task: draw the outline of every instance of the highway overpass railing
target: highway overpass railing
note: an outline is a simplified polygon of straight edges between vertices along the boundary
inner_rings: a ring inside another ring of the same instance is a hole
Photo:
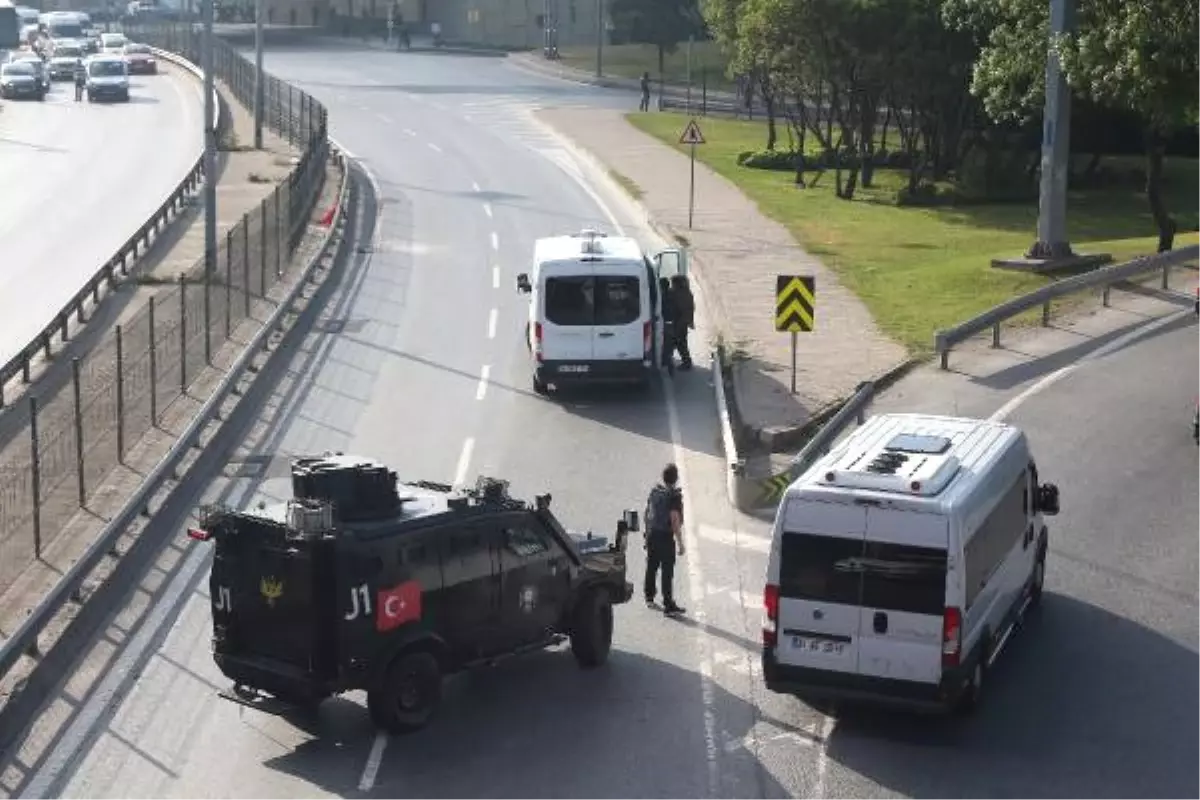
[[[184,273],[165,280],[141,308],[102,336],[81,356],[52,366],[0,415],[0,595],[9,589],[26,567],[45,552],[113,470],[125,461],[146,434],[160,426],[168,407],[183,395],[237,328],[280,281],[296,246],[304,235],[323,187],[330,151],[325,107],[301,91],[268,75],[264,85],[268,128],[295,145],[298,154],[288,176],[261,204],[223,234],[211,273],[202,257]],[[199,34],[187,26],[160,26],[128,30],[131,37],[153,46],[160,57],[199,74]],[[213,73],[243,104],[253,104],[254,66],[218,39]],[[96,282],[122,279],[133,267],[110,260],[83,292],[91,292]],[[46,350],[62,324],[57,319],[35,343],[39,353]],[[181,185],[194,192],[202,175],[197,172]]]
[[[1156,271],[1161,272],[1161,289],[1169,289],[1169,272],[1171,268],[1191,263],[1200,255],[1200,246],[1192,245],[1178,249],[1139,258],[1121,264],[1105,267],[1083,274],[1062,279],[1000,304],[951,328],[937,331],[934,338],[934,349],[939,354],[941,369],[948,369],[950,352],[955,345],[989,329],[992,333],[992,347],[1000,347],[1001,324],[1017,316],[1040,306],[1043,327],[1049,325],[1053,301],[1081,291],[1101,289],[1103,306],[1109,306],[1110,293],[1113,286]]]

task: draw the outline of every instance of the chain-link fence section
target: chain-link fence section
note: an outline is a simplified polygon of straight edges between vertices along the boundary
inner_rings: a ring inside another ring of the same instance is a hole
[[[287,179],[221,238],[211,274],[202,258],[169,289],[154,293],[145,307],[104,336],[84,357],[71,360],[69,378],[31,392],[20,412],[27,424],[0,431],[0,592],[5,591],[32,560],[38,558],[110,473],[193,382],[241,322],[250,316],[254,298],[265,298],[282,276],[292,252],[304,232],[322,187],[328,153],[326,109],[307,94],[270,76],[264,76],[265,124],[302,152]],[[253,108],[255,68],[226,43],[216,40],[213,75],[227,85],[239,102]],[[131,32],[141,41],[200,63],[200,34],[189,26],[154,26]]]

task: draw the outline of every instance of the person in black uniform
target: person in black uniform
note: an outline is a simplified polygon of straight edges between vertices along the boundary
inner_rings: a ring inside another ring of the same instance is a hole
[[[673,300],[675,308],[675,317],[673,329],[673,340],[674,350],[678,352],[681,360],[680,368],[685,371],[692,369],[693,363],[688,341],[689,331],[695,328],[695,301],[687,277],[683,275],[676,275],[671,279]]]
[[[662,353],[661,351],[662,366],[666,368],[669,374],[674,375],[675,332],[678,313],[670,282],[667,278],[659,278],[660,305],[663,328]]]
[[[644,72],[640,80],[641,98],[639,106],[639,111],[646,112],[649,110],[650,102],[650,76],[649,72]]]
[[[676,557],[685,555],[685,547],[683,539],[683,505],[682,494],[678,486],[678,467],[672,463],[666,465],[662,472],[662,482],[654,487],[649,494],[645,515],[647,563],[644,585],[644,596],[647,606],[653,607],[655,603],[657,578],[660,571],[664,613],[671,616],[685,613],[685,609],[675,603],[673,592],[673,576]]]

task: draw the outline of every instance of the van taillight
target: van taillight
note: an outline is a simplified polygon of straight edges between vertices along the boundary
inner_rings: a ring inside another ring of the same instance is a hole
[[[543,361],[543,327],[540,322],[536,322],[534,328],[534,339],[533,348],[535,359],[539,363]]]
[[[207,530],[199,528],[189,528],[187,531],[187,536],[192,539],[199,541],[210,541],[211,535]]]
[[[643,349],[644,355],[648,358],[652,357],[653,347],[653,322],[649,321],[643,324]]]
[[[779,609],[779,586],[771,584],[767,584],[764,590],[764,607],[766,618],[762,631],[763,646],[773,648],[777,642],[777,629]]]
[[[944,609],[943,622],[942,666],[947,667],[954,667],[959,665],[961,656],[962,626],[961,612],[958,608],[948,607]]]

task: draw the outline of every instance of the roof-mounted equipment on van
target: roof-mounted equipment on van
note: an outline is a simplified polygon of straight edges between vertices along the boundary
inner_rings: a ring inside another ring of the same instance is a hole
[[[946,437],[902,432],[877,450],[852,451],[824,475],[824,483],[841,487],[928,496],[936,495],[946,486],[958,471],[960,463],[956,456],[945,455],[953,443]]]
[[[584,256],[583,261],[597,261],[601,259],[594,257],[603,255],[604,252],[601,240],[607,235],[592,229],[583,229],[577,236],[583,240],[581,244],[581,252]],[[594,258],[587,258],[591,256]]]

